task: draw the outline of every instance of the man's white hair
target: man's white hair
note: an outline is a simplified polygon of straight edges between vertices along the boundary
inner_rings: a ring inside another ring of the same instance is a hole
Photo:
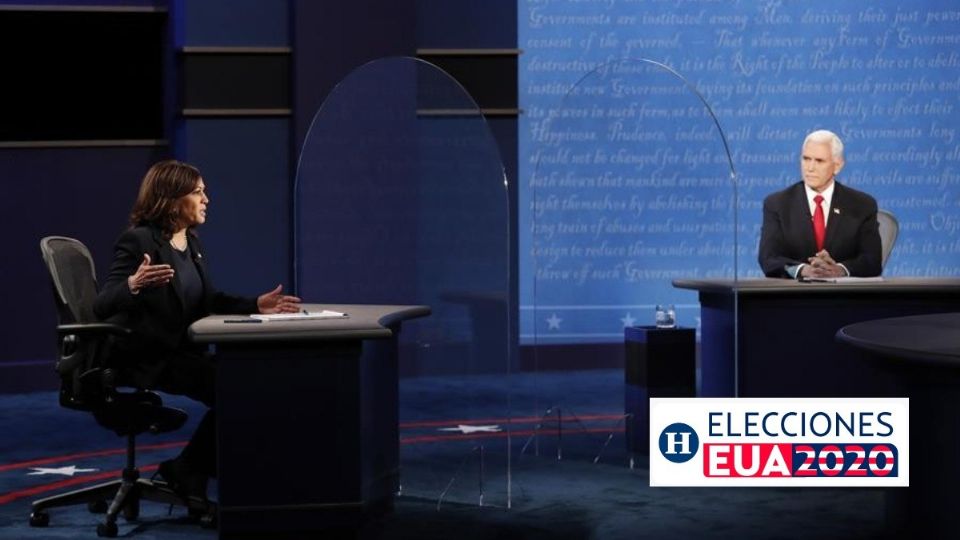
[[[818,130],[810,133],[806,136],[803,145],[804,147],[808,142],[821,143],[826,143],[830,144],[831,152],[834,160],[843,160],[844,145],[840,138],[834,133],[828,130]]]

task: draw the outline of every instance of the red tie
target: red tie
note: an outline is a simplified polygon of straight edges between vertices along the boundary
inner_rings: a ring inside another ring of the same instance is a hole
[[[813,217],[813,225],[816,244],[818,253],[823,249],[825,236],[825,222],[822,204],[824,198],[820,195],[814,196],[814,201],[817,205]]]

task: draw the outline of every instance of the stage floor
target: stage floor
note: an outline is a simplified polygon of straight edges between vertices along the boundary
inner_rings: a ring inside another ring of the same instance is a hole
[[[401,491],[394,513],[366,523],[358,537],[374,539],[588,538],[607,539],[667,538],[880,538],[884,530],[884,501],[882,491],[864,489],[736,488],[649,488],[645,460],[638,455],[632,470],[623,437],[623,373],[619,370],[403,379],[401,383]],[[97,426],[89,415],[60,408],[54,392],[0,396],[0,539],[91,538],[99,517],[81,508],[52,510],[49,528],[28,528],[30,500],[117,477],[124,460],[122,440]],[[185,512],[145,502],[139,522],[120,521],[120,536],[141,539],[213,539],[217,533],[187,522]],[[201,416],[204,408],[182,397],[168,396],[167,403],[187,410],[192,420],[177,433],[139,438],[138,464],[148,477],[159,462],[177,454]],[[486,426],[480,432],[459,426]],[[563,460],[557,460],[559,442]],[[281,464],[306,467],[311,464]]]

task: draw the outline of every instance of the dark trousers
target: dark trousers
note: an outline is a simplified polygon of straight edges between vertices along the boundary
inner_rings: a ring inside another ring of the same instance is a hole
[[[177,351],[166,356],[163,368],[159,375],[155,388],[167,393],[186,396],[205,404],[210,408],[203,417],[187,445],[181,453],[180,457],[194,471],[211,476],[216,476],[215,391],[215,362],[210,355],[190,352]]]
[[[160,346],[151,346],[135,339],[119,341],[115,350],[118,357],[129,367],[123,370],[127,383],[144,389],[157,390],[170,394],[183,395],[205,404],[210,408],[203,417],[187,445],[179,457],[196,473],[216,476],[215,390],[216,369],[215,360],[201,349],[187,348],[171,349]]]

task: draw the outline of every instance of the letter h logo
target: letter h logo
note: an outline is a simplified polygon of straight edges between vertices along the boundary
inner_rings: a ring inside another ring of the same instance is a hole
[[[695,456],[699,448],[699,438],[695,430],[685,423],[674,423],[663,429],[659,437],[659,449],[664,458],[675,463],[682,463],[690,460]]]
[[[666,454],[690,454],[690,433],[665,432],[667,449]]]

